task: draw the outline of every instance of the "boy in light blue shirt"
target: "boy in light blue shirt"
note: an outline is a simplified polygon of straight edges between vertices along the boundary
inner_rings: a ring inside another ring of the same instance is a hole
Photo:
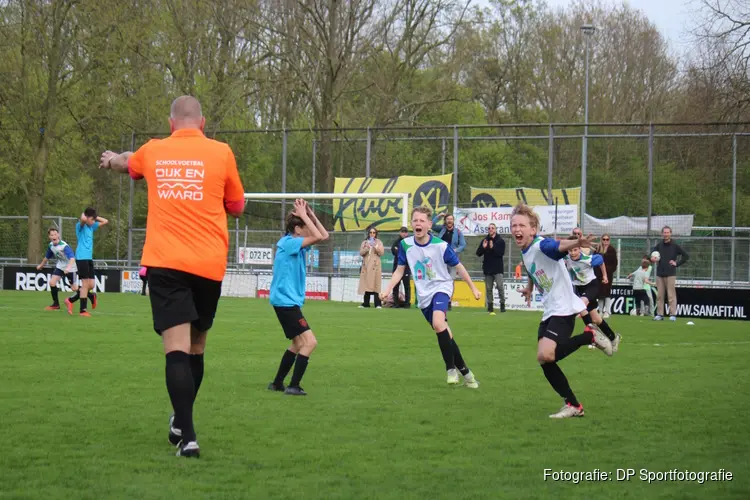
[[[76,224],[77,244],[75,254],[75,258],[81,283],[78,293],[65,300],[68,313],[72,315],[73,303],[80,299],[80,316],[91,316],[87,311],[87,301],[91,300],[92,308],[96,309],[97,303],[97,298],[94,292],[95,284],[95,273],[93,259],[94,233],[100,227],[107,224],[109,220],[98,216],[95,208],[87,207]]]
[[[284,353],[274,381],[269,384],[268,390],[283,392],[288,395],[307,395],[299,385],[307,367],[310,355],[317,345],[317,341],[301,311],[305,299],[306,257],[310,246],[326,239],[330,236],[307,203],[301,199],[297,199],[286,220],[286,233],[277,244],[273,267],[273,276],[270,288],[270,301],[278,318],[287,339],[292,341],[291,345]],[[294,371],[289,386],[284,387],[284,380],[294,365]]]

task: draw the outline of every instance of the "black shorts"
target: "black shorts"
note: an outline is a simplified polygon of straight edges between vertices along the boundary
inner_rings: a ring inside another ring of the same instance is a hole
[[[71,272],[66,274],[63,269],[55,268],[52,274],[59,277],[67,279],[67,286],[71,287],[76,284],[77,280],[76,272]]]
[[[585,297],[588,299],[587,311],[592,311],[598,307],[598,303],[597,299],[599,292],[599,287],[598,280],[595,279],[585,285],[576,285],[575,287],[576,295],[582,298]]]
[[[222,282],[212,280],[182,271],[163,268],[154,268],[150,267],[147,274],[154,329],[160,335],[165,330],[188,322],[200,332],[207,332],[212,326],[221,292]]]
[[[299,306],[284,307],[278,306],[273,306],[282,328],[287,339],[291,340],[300,335],[306,331],[310,330],[310,326],[304,317]]]
[[[94,264],[93,260],[76,260],[76,264],[78,269],[78,275],[81,280],[86,279],[95,279],[95,273]]]
[[[558,344],[567,339],[571,336],[574,330],[577,313],[569,316],[552,316],[540,323],[538,331],[538,340],[544,337],[551,339],[558,343]]]

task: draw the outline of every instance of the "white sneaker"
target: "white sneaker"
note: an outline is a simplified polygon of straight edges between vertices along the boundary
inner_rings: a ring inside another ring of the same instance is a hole
[[[612,342],[612,350],[613,352],[617,352],[622,339],[622,337],[619,333],[615,333],[615,338]]]
[[[454,368],[447,371],[447,383],[450,385],[455,385],[459,384],[459,374],[458,370]]]
[[[555,419],[559,419],[577,417],[584,417],[584,411],[582,406],[576,407],[566,403],[558,412],[553,414],[549,415],[549,417]]]
[[[676,321],[676,316],[673,315],[669,317],[669,320],[672,321]]]
[[[593,328],[594,334],[594,344],[597,348],[601,350],[608,356],[612,356],[613,352],[613,348],[612,343],[606,336],[597,326],[593,325],[588,325]]]
[[[469,388],[476,389],[479,387],[479,382],[475,379],[474,374],[470,371],[465,375],[464,376],[465,386]]]
[[[381,306],[377,306],[376,309],[382,309],[382,307]]]
[[[663,319],[664,318],[660,315],[655,315],[657,316],[654,316],[653,320],[656,321],[662,321]]]
[[[179,457],[181,456],[183,457],[200,458],[200,449],[198,443],[195,441],[191,441],[186,444],[179,446],[175,455]]]

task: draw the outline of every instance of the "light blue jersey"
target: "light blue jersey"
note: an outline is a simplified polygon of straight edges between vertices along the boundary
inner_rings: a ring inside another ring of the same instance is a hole
[[[93,260],[94,233],[100,225],[98,221],[94,222],[94,224],[90,226],[86,224],[82,224],[79,220],[76,225],[77,245],[75,255],[76,260]]]
[[[303,306],[305,300],[306,278],[306,257],[309,247],[302,248],[304,237],[297,237],[287,234],[278,241],[273,266],[273,276],[270,288],[270,302],[272,306],[283,307]]]

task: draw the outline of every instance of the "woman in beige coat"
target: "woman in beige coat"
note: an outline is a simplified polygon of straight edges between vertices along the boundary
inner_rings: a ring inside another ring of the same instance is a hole
[[[384,247],[382,241],[377,238],[379,232],[374,228],[368,229],[368,238],[360,245],[360,254],[363,260],[360,272],[360,277],[358,293],[364,295],[364,302],[360,307],[370,308],[370,295],[375,295],[375,308],[381,308],[380,294],[382,285],[382,274],[381,257],[384,253]]]

